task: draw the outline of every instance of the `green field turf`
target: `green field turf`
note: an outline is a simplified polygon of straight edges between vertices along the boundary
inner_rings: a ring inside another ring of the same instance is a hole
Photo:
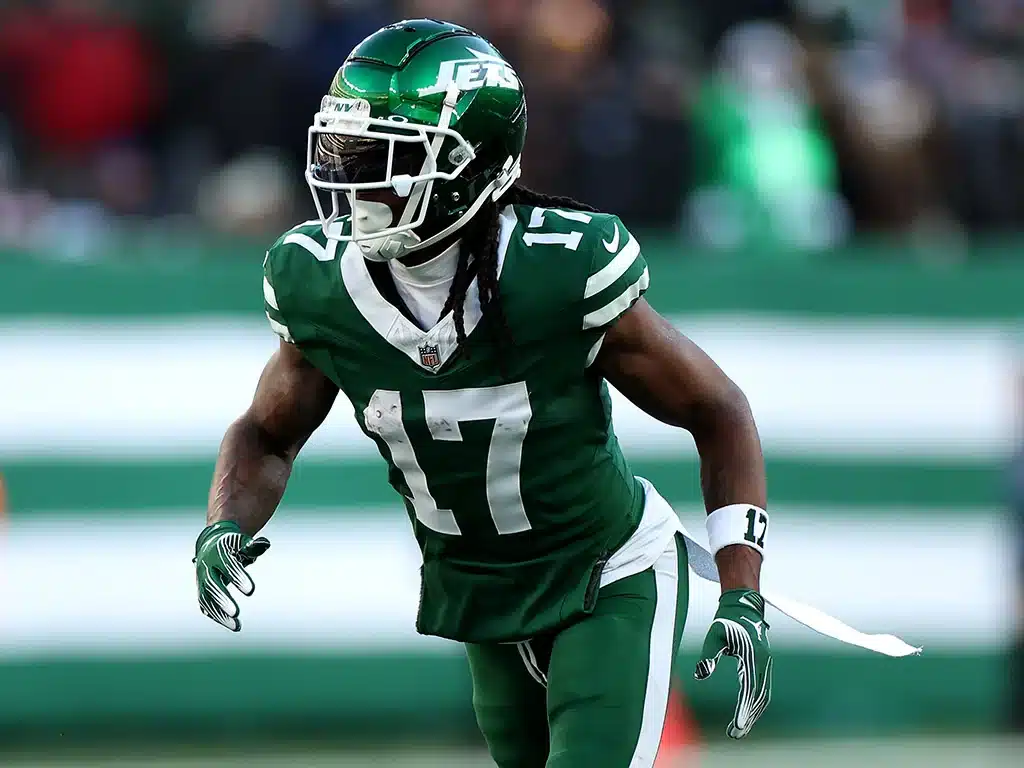
[[[698,754],[680,761],[677,768],[789,768],[804,766],[818,768],[1021,768],[1024,764],[1024,741],[980,736],[976,738],[924,738],[878,741],[759,741],[755,739],[738,744],[722,743],[703,748]],[[149,755],[125,754],[78,753],[57,758],[42,754],[17,756],[0,754],[0,763],[9,768],[98,768],[109,766],[122,768],[493,768],[486,756],[476,751],[439,750],[435,748],[407,748],[397,751],[380,750],[338,751],[319,749],[291,748],[285,751],[209,751],[186,754],[187,750]]]

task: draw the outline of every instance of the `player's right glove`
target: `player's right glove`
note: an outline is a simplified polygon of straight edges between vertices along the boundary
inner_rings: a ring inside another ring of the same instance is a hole
[[[245,596],[252,595],[256,586],[245,569],[270,547],[270,541],[264,537],[254,538],[243,533],[235,522],[220,521],[204,529],[197,539],[195,559],[198,599],[201,612],[214,621],[235,632],[240,632],[239,607],[227,588],[232,584]]]

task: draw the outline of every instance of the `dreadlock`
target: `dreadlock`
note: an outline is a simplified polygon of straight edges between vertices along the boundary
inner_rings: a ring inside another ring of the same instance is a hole
[[[559,208],[597,213],[598,209],[569,197],[543,194],[515,183],[497,203],[489,200],[466,226],[454,280],[442,314],[452,311],[456,329],[457,343],[461,346],[466,340],[464,321],[464,305],[468,289],[474,277],[477,279],[482,315],[490,318],[499,335],[499,344],[513,346],[515,342],[501,302],[498,279],[499,211],[507,205],[524,205],[547,208]]]

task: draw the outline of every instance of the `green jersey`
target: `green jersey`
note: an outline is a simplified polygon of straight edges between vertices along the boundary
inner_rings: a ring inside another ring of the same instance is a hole
[[[348,396],[361,429],[374,441],[388,466],[390,483],[403,499],[423,556],[418,631],[467,642],[516,641],[562,626],[593,609],[604,563],[638,529],[645,495],[622,454],[611,426],[611,405],[605,381],[590,368],[606,331],[645,292],[650,277],[638,244],[615,215],[508,205],[500,212],[499,285],[511,341],[482,315],[476,283],[470,287],[464,307],[465,342],[459,346],[451,312],[424,331],[378,285],[358,246],[326,240],[318,221],[291,229],[272,246],[265,262],[265,308],[274,331],[293,344]]]

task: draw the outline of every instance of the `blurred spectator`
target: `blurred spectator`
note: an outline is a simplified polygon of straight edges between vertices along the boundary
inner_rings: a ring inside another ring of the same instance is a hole
[[[213,231],[239,235],[254,234],[273,236],[294,224],[294,181],[289,166],[277,154],[267,151],[251,151],[231,161],[204,177],[200,184],[196,199],[196,211],[202,222]]]
[[[4,102],[12,123],[17,154],[22,160],[19,175],[27,185],[44,187],[66,201],[94,198],[116,213],[145,213],[153,199],[152,161],[145,145],[149,122],[161,104],[163,89],[161,66],[152,45],[134,27],[117,18],[103,0],[48,0],[40,3],[9,8],[0,20],[0,71],[4,72]]]
[[[577,192],[570,185],[572,170],[583,171],[582,166],[573,155],[587,103],[616,76],[612,65],[607,62],[609,19],[606,10],[592,0],[540,0],[521,20],[523,35],[516,50],[509,52],[525,84],[529,98],[530,122],[524,160],[524,178],[526,182],[541,189],[570,194]],[[597,130],[607,133],[624,127],[632,118],[629,101],[622,103],[614,121],[605,120],[584,129],[588,135]],[[622,183],[621,179],[612,178],[611,183]]]
[[[7,74],[6,83],[12,116],[39,152],[53,156],[85,155],[111,143],[123,142],[138,138],[160,98],[161,86],[152,48],[136,29],[110,15],[104,0],[48,0],[42,3],[10,10],[0,26],[0,65]]]
[[[296,167],[305,126],[302,117],[312,114],[316,106],[297,103],[298,81],[285,53],[289,30],[278,23],[284,10],[280,0],[205,0],[194,4],[190,24],[193,45],[188,58],[175,72],[173,98],[168,117],[175,129],[168,151],[168,173],[174,176],[171,205],[180,208],[204,207],[196,212],[213,229],[237,232],[242,222],[231,217],[236,208],[230,201],[217,200],[217,192],[241,189],[237,184],[218,184],[223,166],[238,163],[242,169],[252,157],[261,157],[260,164],[286,163],[282,156],[285,148],[290,149],[288,167]],[[268,234],[287,220],[294,201],[294,188],[275,185],[258,195],[267,205],[265,225],[258,213],[247,209],[257,198],[246,196],[244,221]]]
[[[303,89],[303,94],[296,101],[310,110],[307,116],[312,120],[312,113],[347,53],[366,37],[381,27],[396,20],[388,3],[375,0],[311,0],[305,14],[301,14],[300,30],[289,45],[289,61]],[[288,12],[294,14],[296,9],[290,8]]]
[[[831,143],[818,121],[803,72],[803,52],[797,39],[781,26],[772,22],[748,22],[732,29],[721,41],[718,61],[695,111],[703,139],[698,149],[702,159],[699,185],[690,201],[689,218],[694,236],[710,245],[731,248],[773,242],[791,246],[821,248],[837,245],[846,235],[847,221],[845,205],[836,192],[836,163]]]
[[[726,2],[701,3],[701,16],[702,44],[708,52],[717,50],[723,39],[737,26],[751,22],[767,22],[787,28],[791,28],[795,20],[795,3],[791,0],[730,0]]]
[[[173,226],[265,237],[286,222],[312,214],[302,177],[306,129],[320,98],[349,49],[378,27],[400,18],[427,16],[465,23],[493,41],[521,74],[529,94],[530,122],[523,180],[541,189],[575,197],[624,216],[634,227],[668,229],[683,221],[685,233],[712,245],[776,242],[779,255],[839,243],[852,232],[941,233],[944,242],[962,242],[959,232],[1024,226],[1024,13],[1020,0],[755,0],[686,4],[668,0],[183,0],[10,0],[0,12],[0,241],[53,248],[55,221],[75,222],[76,240],[58,236],[64,254],[85,259],[139,216],[162,218]]]
[[[483,22],[487,13],[483,3],[479,3],[474,0],[403,0],[399,5],[397,16],[401,18],[431,18],[442,19],[467,26],[474,29],[484,29]]]
[[[941,127],[934,97],[907,74],[899,47],[904,23],[897,4],[841,2],[829,4],[805,1],[805,5],[842,7],[842,14],[827,19],[828,23],[806,36],[808,50],[807,69],[809,86],[835,149],[841,192],[850,205],[856,228],[862,232],[905,232],[941,230],[949,217]]]
[[[1024,131],[1021,124],[1024,111],[1024,13],[1020,0],[956,0],[950,3],[950,22],[956,33],[950,57],[954,62],[953,72],[942,81],[938,76],[932,82],[936,91],[942,94],[954,142],[956,203],[964,219],[974,228],[1001,229],[1019,227],[1024,221]]]

